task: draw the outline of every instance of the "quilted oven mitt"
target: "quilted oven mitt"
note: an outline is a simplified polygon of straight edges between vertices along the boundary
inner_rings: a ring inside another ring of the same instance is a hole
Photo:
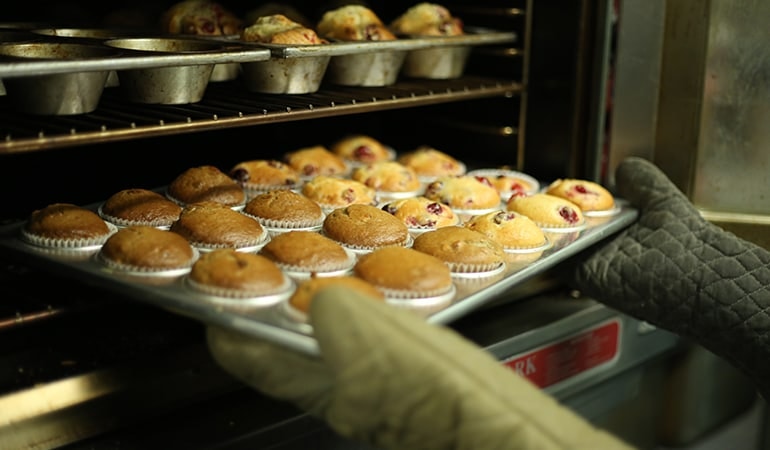
[[[273,397],[289,401],[311,414],[324,420],[341,436],[383,449],[592,449],[624,449],[626,445],[611,435],[593,427],[525,379],[499,363],[495,358],[449,328],[430,324],[416,314],[365,298],[360,294],[338,287],[327,287],[315,296],[309,316],[320,350],[320,358],[311,357],[225,329],[212,327],[208,329],[209,347],[216,361],[229,372],[247,384]]]
[[[628,158],[619,165],[615,175],[618,193],[640,211],[639,220],[606,244],[600,244],[590,252],[584,252],[574,274],[574,286],[587,295],[628,314],[693,340],[737,366],[753,378],[762,395],[768,400],[770,392],[770,252],[739,238],[704,220],[682,192],[653,164],[640,158]]]

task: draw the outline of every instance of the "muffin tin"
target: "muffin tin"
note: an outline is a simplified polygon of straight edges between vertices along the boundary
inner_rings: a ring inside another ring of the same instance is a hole
[[[421,60],[424,51],[438,52],[449,58],[461,58],[453,66],[462,67],[469,51],[456,52],[458,48],[467,50],[476,45],[508,43],[516,40],[516,33],[469,28],[467,35],[447,37],[418,37],[376,42],[335,42],[318,45],[272,45],[241,41],[237,39],[173,35],[154,35],[137,31],[40,27],[36,29],[22,28],[4,31],[9,37],[0,41],[0,77],[7,95],[15,99],[12,106],[23,112],[42,115],[84,114],[95,110],[104,87],[114,86],[123,90],[125,99],[134,102],[156,104],[195,103],[201,99],[209,82],[240,78],[245,89],[254,92],[281,94],[301,94],[317,92],[323,82],[346,86],[386,86],[394,83],[400,75],[411,77],[442,78],[459,76],[463,69],[451,73],[430,73],[430,68],[444,72],[443,64],[426,63],[419,73],[412,69],[401,72],[404,61]],[[31,92],[46,90],[60,92],[59,96],[31,97]],[[71,49],[70,54],[55,51],[57,47]],[[220,75],[222,69],[230,70],[230,75]],[[46,48],[49,52],[41,53],[37,48]],[[73,75],[89,78],[73,80]]]
[[[121,295],[187,316],[208,324],[214,324],[237,330],[312,355],[317,354],[319,348],[308,325],[286,316],[286,308],[283,299],[289,296],[289,291],[278,301],[261,302],[258,298],[249,303],[262,307],[249,308],[247,312],[230,307],[218,299],[192,289],[186,281],[186,274],[176,274],[163,280],[153,277],[149,280],[108,269],[97,257],[99,249],[52,251],[26,242],[22,237],[23,222],[0,228],[0,251],[31,265],[113,291]],[[504,296],[508,299],[520,298],[527,289],[526,282],[559,264],[575,254],[629,226],[636,220],[638,212],[621,199],[616,199],[618,206],[617,214],[596,218],[589,217],[585,228],[578,231],[548,232],[550,246],[533,254],[512,254],[510,260],[496,272],[474,277],[454,277],[455,291],[450,299],[428,305],[417,304],[409,307],[432,323],[448,323]],[[407,307],[403,302],[394,307]],[[97,210],[99,205],[91,205],[92,209]]]

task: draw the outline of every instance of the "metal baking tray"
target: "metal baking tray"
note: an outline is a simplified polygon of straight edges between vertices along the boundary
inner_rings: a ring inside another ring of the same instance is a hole
[[[232,310],[189,287],[184,274],[160,280],[151,276],[140,278],[110,271],[97,258],[98,249],[74,258],[72,254],[55,254],[29,244],[21,239],[22,222],[0,228],[0,252],[14,259],[53,273],[69,277],[116,292],[120,295],[199,320],[204,323],[217,325],[240,331],[256,337],[269,340],[295,350],[312,355],[318,354],[318,348],[309,325],[287,318],[285,301],[272,302],[270,306],[254,308],[247,312]],[[578,230],[548,234],[551,246],[532,262],[507,264],[497,272],[484,277],[470,278],[455,278],[455,291],[448,300],[437,305],[426,305],[422,315],[429,322],[446,324],[505,296],[516,297],[516,288],[592,245],[631,225],[639,215],[636,210],[620,199],[616,214],[588,219],[586,227]]]

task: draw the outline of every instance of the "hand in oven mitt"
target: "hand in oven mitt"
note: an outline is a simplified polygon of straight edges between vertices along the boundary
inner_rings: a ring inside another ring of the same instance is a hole
[[[770,400],[770,263],[770,252],[738,237],[706,221],[677,187],[654,164],[639,158],[628,158],[617,167],[616,176],[617,192],[640,211],[639,220],[608,243],[603,243],[583,254],[574,274],[573,285],[585,294],[628,314],[696,341],[716,354],[730,361],[753,378],[764,397]]]
[[[368,299],[361,294],[338,287],[327,287],[316,295],[311,306],[309,319],[320,348],[321,358],[314,358],[228,330],[212,327],[208,329],[208,343],[215,360],[229,372],[247,384],[271,396],[291,402],[313,415],[326,421],[339,435],[380,448],[391,449],[548,449],[552,448],[625,449],[625,444],[608,434],[593,427],[525,379],[501,364],[491,355],[448,328],[429,324],[416,314]]]

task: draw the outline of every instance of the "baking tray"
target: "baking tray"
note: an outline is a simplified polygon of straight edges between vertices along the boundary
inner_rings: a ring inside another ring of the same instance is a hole
[[[0,253],[35,267],[109,290],[123,296],[199,320],[204,323],[217,325],[246,333],[310,355],[318,355],[318,347],[309,325],[287,318],[285,302],[281,301],[246,312],[233,311],[215,302],[211,298],[190,289],[186,282],[186,274],[160,280],[151,276],[141,279],[112,272],[99,262],[97,256],[98,249],[86,254],[79,254],[77,258],[50,253],[27,243],[21,239],[23,222],[0,227]],[[428,322],[446,324],[501,298],[502,293],[516,299],[516,288],[524,286],[525,282],[555,266],[592,245],[631,225],[638,216],[637,210],[628,206],[623,200],[619,200],[616,213],[608,216],[588,218],[586,226],[581,229],[547,234],[552,244],[535,261],[507,263],[501,270],[484,277],[455,278],[455,290],[451,297],[438,305],[427,305],[422,314]],[[99,209],[97,204],[92,209]]]

